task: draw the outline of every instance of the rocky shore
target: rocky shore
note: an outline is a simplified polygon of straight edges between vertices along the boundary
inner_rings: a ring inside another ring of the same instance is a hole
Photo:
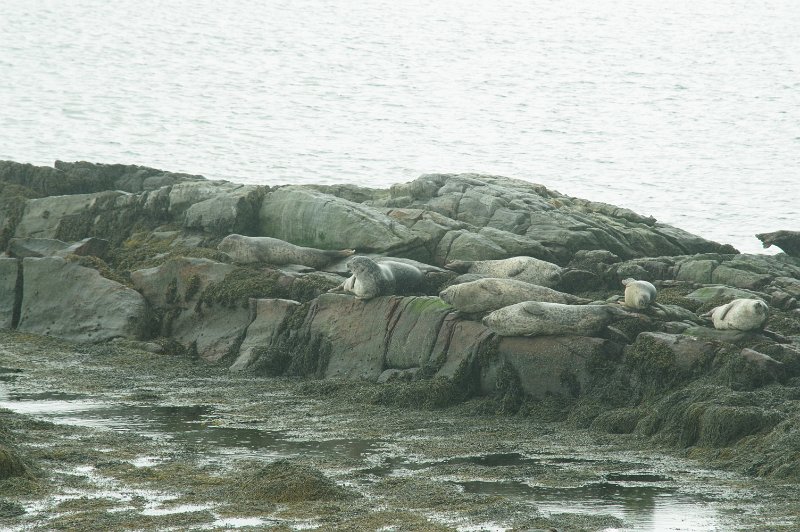
[[[749,256],[623,208],[566,196],[538,185],[502,177],[466,174],[430,174],[383,191],[352,186],[252,186],[134,166],[57,162],[53,168],[0,161],[0,289],[0,328],[87,344],[132,346],[162,357],[184,357],[258,377],[302,377],[320,384],[309,393],[403,407],[441,408],[480,397],[482,414],[520,415],[537,422],[560,422],[606,434],[621,434],[751,476],[800,481],[800,259],[797,255],[798,234],[788,231],[759,235],[764,243],[781,246],[787,253]],[[501,336],[484,324],[485,311],[460,310],[438,296],[445,288],[493,276],[453,265],[528,256],[548,263],[555,273],[549,288],[574,304],[620,305],[627,277],[651,282],[658,290],[656,306],[636,311],[633,319],[614,320],[588,335]],[[333,257],[326,265],[265,260],[264,242],[247,238],[236,253],[220,243],[231,234],[272,239],[319,250],[355,250],[355,255],[413,265],[423,275],[419,283],[370,298],[329,292],[348,280],[347,257]],[[751,331],[717,330],[702,313],[740,298],[758,298],[770,305],[766,328]],[[31,474],[11,461],[8,475]]]

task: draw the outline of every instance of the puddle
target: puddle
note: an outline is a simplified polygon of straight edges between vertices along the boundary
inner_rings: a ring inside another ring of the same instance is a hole
[[[19,377],[23,370],[16,368],[12,368],[8,367],[0,366],[0,382],[14,382]]]
[[[708,501],[700,497],[681,494],[678,487],[674,485],[669,477],[653,474],[612,474],[607,476],[626,478],[626,482],[598,481],[574,487],[556,487],[532,485],[522,481],[472,481],[454,482],[469,493],[525,499],[545,514],[574,513],[583,513],[587,514],[604,513],[623,519],[628,527],[638,530],[702,530],[714,528],[718,518],[716,511],[708,508]]]
[[[34,415],[55,423],[126,432],[130,432],[189,445],[207,446],[209,454],[235,454],[242,457],[258,450],[258,457],[270,456],[283,457],[315,455],[334,456],[357,459],[371,452],[378,444],[379,440],[340,439],[320,440],[306,440],[295,438],[286,432],[234,427],[223,427],[212,425],[215,419],[213,409],[203,405],[175,406],[150,406],[117,404],[100,402],[84,395],[54,392],[28,393],[11,392],[0,397],[0,407],[22,414]]]

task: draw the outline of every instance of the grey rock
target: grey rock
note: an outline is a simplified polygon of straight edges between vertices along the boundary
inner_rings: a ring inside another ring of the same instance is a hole
[[[684,281],[702,284],[712,284],[712,274],[719,264],[719,262],[714,260],[688,260],[679,264],[676,268],[677,269],[675,277],[676,280]]]
[[[577,250],[568,265],[569,269],[570,268],[588,271],[599,275],[605,273],[611,265],[621,261],[618,256],[606,250]]]
[[[379,376],[376,382],[380,384],[395,381],[409,381],[414,380],[420,369],[419,367],[400,370],[402,369],[388,369],[382,372]]]
[[[626,346],[625,350],[636,349],[639,344],[644,341],[652,342],[672,352],[674,356],[674,362],[677,368],[681,370],[689,370],[699,363],[705,362],[716,353],[716,348],[708,340],[711,338],[700,338],[689,335],[690,328],[685,334],[673,334],[657,332],[643,332],[638,335],[635,343],[630,346]]]
[[[153,307],[163,309],[175,305],[180,305],[188,309],[193,306],[202,292],[211,283],[222,281],[226,276],[236,268],[232,265],[226,264],[207,259],[178,257],[167,261],[163,264],[156,267],[138,270],[131,273],[131,280],[135,288],[142,293],[147,300]]]
[[[206,199],[191,204],[186,210],[184,216],[184,226],[190,229],[199,229],[218,235],[234,233],[253,234],[258,230],[258,213],[260,209],[264,188],[250,185],[234,185],[223,182],[225,186],[220,186]],[[190,184],[185,183],[175,186],[170,194],[171,206],[171,211],[176,212],[180,200],[193,199],[187,190]],[[208,187],[208,182],[192,184],[195,188]],[[183,189],[181,194],[174,192],[179,188]],[[176,200],[174,210],[172,202],[174,195]]]
[[[514,369],[526,394],[539,400],[553,394],[569,397],[577,397],[587,389],[590,376],[589,371],[589,362],[596,357],[607,357],[618,351],[618,347],[607,340],[597,338],[579,337],[559,337],[550,336],[537,338],[515,337],[506,337],[499,340],[497,364],[508,364]],[[484,393],[490,393],[496,388],[495,373],[485,368],[482,372],[481,386]]]
[[[711,340],[724,343],[737,344],[762,337],[757,332],[747,331],[741,331],[733,329],[725,330],[719,330],[707,327],[691,327],[683,331],[685,335],[704,340]]]
[[[66,261],[59,257],[27,258],[23,260],[23,294],[20,318],[18,329],[22,331],[53,336],[77,342],[102,342],[118,337],[138,339],[144,334],[148,316],[147,304],[141,294],[132,289],[101,276],[96,270]]]
[[[61,225],[90,212],[101,204],[107,207],[112,207],[117,198],[126,195],[122,192],[110,191],[91,194],[78,194],[66,196],[53,196],[28,200],[23,215],[16,228],[15,236],[19,238],[28,237],[53,239],[58,238],[62,232]]]
[[[8,250],[11,256],[18,258],[54,256],[68,249],[69,244],[56,239],[46,238],[35,238],[28,237],[24,238],[13,238],[9,241]]]
[[[240,371],[244,370],[257,360],[260,348],[265,348],[271,345],[275,340],[281,325],[288,315],[300,305],[297,301],[282,299],[250,299],[251,313],[255,316],[247,328],[246,335],[239,349],[239,355],[235,361],[230,367],[230,371]]]
[[[230,307],[222,305],[204,303],[193,308],[180,312],[170,324],[171,336],[183,345],[194,349],[199,357],[209,362],[218,362],[225,358],[236,356],[252,318],[249,309],[241,306]]]
[[[434,253],[433,261],[439,264],[445,264],[454,260],[490,260],[502,258],[506,258],[509,254],[501,247],[488,238],[466,230],[459,230],[446,233],[439,242]]]
[[[110,243],[108,240],[94,237],[89,237],[72,244],[64,250],[58,253],[61,256],[72,254],[80,256],[95,256],[103,259],[106,257],[110,247]]]
[[[260,213],[261,235],[274,237],[299,245],[323,249],[354,249],[360,253],[381,252],[426,261],[430,257],[420,237],[402,224],[390,218],[375,208],[352,202],[300,186],[287,186],[269,193],[264,199]]]
[[[795,257],[800,257],[800,231],[779,230],[774,232],[754,235],[762,242],[764,248],[768,248],[773,245],[780,247],[787,255]]]
[[[765,354],[749,348],[745,348],[740,352],[740,356],[749,363],[766,372],[775,374],[777,380],[780,373],[785,372],[785,366],[784,364]]]
[[[755,290],[759,289],[768,284],[772,277],[771,275],[759,274],[727,266],[723,264],[714,269],[711,278],[712,283],[717,284],[722,284],[739,288]]]
[[[232,307],[200,301],[201,293],[212,283],[221,281],[236,267],[206,259],[177,257],[157,267],[132,272],[131,278],[134,285],[154,307],[167,310],[161,333],[172,337],[185,346],[195,349],[199,357],[211,362],[236,354],[252,318],[245,301]]]
[[[21,295],[21,286],[17,285],[21,266],[21,261],[13,258],[0,258],[0,329],[9,329],[16,325],[14,322],[17,317],[15,311]]]
[[[723,300],[726,299],[748,298],[755,299],[763,299],[767,300],[768,298],[765,294],[749,290],[734,288],[728,286],[714,285],[700,288],[686,295],[686,297],[702,303],[717,299]]]
[[[456,380],[460,372],[464,370],[490,342],[493,336],[490,330],[478,322],[457,319],[455,315],[450,314],[445,319],[440,330],[438,338],[430,357],[430,361],[445,360],[434,376],[442,377]]]
[[[791,296],[796,298],[800,298],[800,279],[797,279],[789,277],[778,277],[774,279],[773,284],[778,287],[783,291],[787,293]]]

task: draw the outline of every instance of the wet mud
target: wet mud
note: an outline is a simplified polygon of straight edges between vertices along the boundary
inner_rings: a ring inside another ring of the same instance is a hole
[[[699,462],[658,449],[632,435],[612,435],[571,428],[562,423],[540,423],[528,418],[480,414],[480,399],[444,409],[425,410],[380,406],[342,398],[308,394],[317,381],[263,378],[236,374],[183,357],[155,354],[120,345],[81,346],[18,333],[0,332],[0,444],[24,464],[23,474],[0,475],[0,528],[12,530],[164,530],[296,529],[351,530],[521,530],[553,527],[560,530],[793,530],[800,525],[800,498],[791,486],[712,469]]]

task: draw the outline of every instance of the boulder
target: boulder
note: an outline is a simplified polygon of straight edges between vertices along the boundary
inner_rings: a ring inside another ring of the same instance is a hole
[[[643,332],[638,335],[634,344],[625,348],[626,354],[630,355],[635,351],[637,356],[658,356],[663,357],[657,361],[660,365],[668,362],[680,372],[688,371],[706,362],[715,354],[716,350],[713,345],[706,341],[683,334],[674,334],[655,332]],[[645,351],[641,350],[642,345],[647,347]]]
[[[715,284],[721,284],[746,289],[756,290],[761,288],[770,282],[772,276],[764,274],[760,274],[740,269],[723,264],[714,269],[711,276],[711,282]]]
[[[252,318],[249,308],[237,305],[233,306],[202,302],[193,308],[184,310],[177,314],[170,323],[171,337],[196,352],[197,356],[208,362],[216,362],[236,356]]]
[[[63,231],[61,225],[71,220],[90,212],[101,205],[107,208],[113,204],[115,199],[126,194],[122,192],[108,191],[92,194],[78,194],[63,196],[51,196],[29,200],[27,204],[23,215],[16,228],[15,236],[19,238],[28,237],[52,239],[57,238]]]
[[[239,349],[239,355],[235,361],[230,367],[230,371],[241,371],[247,368],[255,362],[261,349],[270,346],[276,340],[282,324],[287,317],[301,304],[297,301],[282,299],[250,299],[252,320],[247,329],[245,337]]]
[[[201,295],[209,285],[223,281],[227,275],[236,270],[235,266],[204,259],[179,257],[168,261],[157,267],[135,271],[130,275],[135,287],[140,290],[151,304],[162,311],[164,318],[161,326],[162,334],[172,337],[183,345],[195,350],[198,356],[210,362],[214,362],[236,353],[252,317],[245,300],[231,305],[202,300]]]
[[[94,237],[88,237],[72,244],[64,250],[58,253],[61,256],[73,254],[73,255],[84,256],[92,256],[102,258],[104,259],[107,255],[111,245],[108,240]]]
[[[490,239],[466,230],[448,231],[440,240],[434,252],[433,261],[438,264],[445,264],[455,260],[487,260],[502,259],[510,256],[505,250]]]
[[[221,281],[234,270],[235,266],[218,262],[208,259],[197,258],[175,257],[156,267],[138,270],[131,273],[131,280],[135,288],[142,293],[148,302],[155,308],[164,309],[178,304],[188,309],[196,303],[202,291],[212,283]]]
[[[657,223],[652,217],[645,217],[628,210],[606,204],[568,197],[539,185],[502,177],[472,174],[432,174],[423,176],[412,182],[392,187],[389,198],[382,203],[387,206],[401,205],[406,209],[430,210],[453,220],[465,223],[478,229],[489,228],[521,236],[545,249],[554,258],[542,257],[565,265],[577,251],[597,249],[607,250],[624,258],[659,255],[676,255],[714,251],[735,253],[733,248],[708,241],[673,227]],[[495,244],[506,247],[501,241],[494,239]],[[515,254],[514,250],[506,249],[506,253]]]
[[[8,329],[12,328],[16,325],[15,320],[18,319],[18,311],[17,306],[19,303],[21,295],[21,286],[17,283],[21,280],[20,273],[20,261],[13,258],[0,258],[0,329]]]
[[[762,242],[764,248],[768,248],[773,245],[780,247],[787,255],[794,257],[800,257],[800,231],[779,230],[774,232],[754,235]]]
[[[131,194],[118,191],[108,191],[91,194],[78,194],[66,196],[54,196],[32,199],[27,202],[23,213],[16,227],[14,236],[18,237],[53,238],[68,242],[80,240],[92,236],[103,238],[118,244],[136,231],[149,230],[169,221],[169,215],[167,211],[167,189],[161,189],[140,194]]]
[[[730,300],[739,298],[762,299],[766,300],[769,298],[764,294],[749,290],[734,288],[728,286],[714,285],[700,288],[686,295],[686,298],[694,300],[703,303],[713,300]]]
[[[142,166],[118,164],[100,164],[82,161],[76,162],[70,162],[56,161],[54,165],[56,170],[61,172],[61,176],[78,183],[96,183],[97,190],[120,190],[133,193],[154,190],[186,181],[202,181],[206,179],[201,176],[170,172],[160,170]],[[79,192],[88,192],[86,189]]]
[[[529,396],[540,399],[552,394],[570,397],[576,397],[586,390],[590,379],[589,367],[594,357],[606,358],[618,353],[618,347],[607,340],[587,337],[564,337],[547,336],[534,338],[522,337],[505,337],[500,340],[497,350],[497,357],[490,366],[482,368],[481,390],[485,393],[490,393],[498,388],[496,368],[504,364],[510,366],[518,377],[522,390]]]
[[[445,319],[440,330],[438,338],[430,357],[431,362],[435,364],[442,363],[434,376],[443,377],[459,381],[459,373],[468,367],[470,362],[480,357],[481,353],[491,349],[490,342],[494,337],[489,329],[478,322],[459,319],[454,314],[450,314]],[[461,384],[466,385],[466,381]]]
[[[170,212],[175,216],[186,204],[190,203],[183,214],[183,224],[186,228],[200,230],[219,235],[234,233],[255,234],[258,224],[258,213],[265,188],[249,185],[237,185],[225,182],[209,182],[184,183],[174,186],[170,194]]]
[[[679,263],[676,267],[675,280],[684,281],[702,284],[712,284],[712,274],[719,264],[719,261],[704,259],[699,260],[689,260]]]
[[[354,249],[360,253],[378,252],[416,259],[425,262],[431,257],[418,234],[374,208],[332,196],[301,186],[287,186],[269,193],[264,199],[260,213],[260,227],[262,235],[278,238],[298,245],[323,249]]]
[[[18,329],[22,331],[53,336],[76,342],[102,342],[118,337],[138,339],[145,335],[148,319],[148,309],[144,298],[138,292],[119,283],[102,277],[98,271],[67,261],[59,257],[25,258],[23,262],[23,294]]]
[[[257,365],[267,365],[273,374],[301,374],[331,378],[378,380],[381,375],[386,379],[401,373],[406,378],[421,375],[456,380],[460,379],[462,372],[483,348],[492,334],[479,323],[460,319],[437,297],[412,297],[386,296],[363,300],[340,294],[323,294],[308,304],[307,308],[298,308],[277,336],[259,341],[260,351],[276,360],[257,361]],[[299,360],[307,356],[311,358],[323,356],[322,362]],[[313,347],[315,353],[307,353],[309,346]]]
[[[308,338],[323,337],[331,349],[325,377],[376,380],[387,366],[402,369],[425,365],[438,338],[439,327],[449,310],[437,297],[379,297],[368,300],[360,300],[346,295],[324,294],[313,302],[306,321],[298,333]]]
[[[66,250],[70,245],[60,240],[48,238],[38,238],[26,237],[24,238],[14,238],[10,239],[8,247],[8,253],[12,256],[18,258],[54,256]]]

